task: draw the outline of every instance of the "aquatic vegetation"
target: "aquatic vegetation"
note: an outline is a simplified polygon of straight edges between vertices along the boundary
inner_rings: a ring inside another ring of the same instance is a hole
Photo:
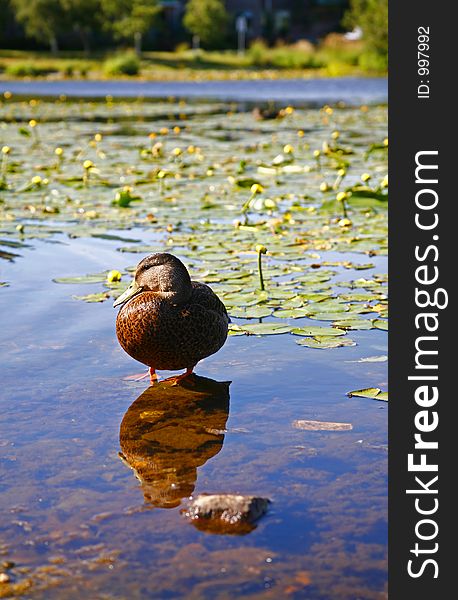
[[[54,103],[43,100],[20,100],[6,94],[0,107],[2,158],[0,177],[2,246],[65,235],[70,238],[93,237],[119,243],[119,263],[107,266],[107,271],[87,276],[62,274],[55,282],[79,285],[90,282],[99,286],[88,293],[75,293],[73,297],[90,303],[119,298],[127,286],[138,255],[161,251],[173,252],[188,263],[193,279],[207,281],[224,302],[232,319],[230,335],[267,335],[291,333],[302,338],[295,340],[302,348],[329,349],[355,345],[346,332],[387,328],[387,277],[377,271],[375,258],[387,255],[387,238],[386,111],[384,107],[325,106],[320,109],[282,109],[282,119],[259,120],[250,112],[240,112],[237,106],[211,103],[189,104],[182,102],[113,102],[69,101],[64,97]],[[122,233],[135,228],[135,239]],[[124,268],[126,254],[134,257]],[[357,274],[364,270],[369,274],[363,278]],[[11,258],[6,249],[1,257]]]
[[[355,390],[347,393],[347,397],[357,397],[374,399],[382,401],[388,401],[388,393],[383,391],[379,388],[364,388],[366,389]]]
[[[256,247],[256,251],[258,255],[258,270],[260,283],[259,287],[261,291],[265,291],[265,287],[264,280],[262,270],[262,255],[267,253],[267,251],[266,247],[259,243]]]
[[[4,145],[1,150],[2,154],[2,159],[0,167],[0,189],[7,189],[7,181],[6,177],[7,169],[8,155],[10,154],[11,150],[10,146]]]

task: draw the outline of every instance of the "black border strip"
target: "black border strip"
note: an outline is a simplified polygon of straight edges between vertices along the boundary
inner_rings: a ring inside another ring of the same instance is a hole
[[[450,283],[457,270],[452,263],[457,253],[454,245],[458,242],[458,224],[452,212],[458,200],[456,191],[458,174],[457,102],[454,95],[458,31],[451,13],[452,5],[443,1],[424,1],[406,2],[391,0],[389,4],[389,164],[390,190],[389,241],[390,303],[389,364],[390,396],[389,427],[389,600],[410,598],[436,600],[454,597],[456,593],[451,579],[455,522],[451,505],[457,503],[452,488],[456,465],[458,436],[451,412],[458,403],[458,398],[452,380],[451,362],[456,357],[451,335],[457,330],[452,312],[454,298]],[[432,295],[437,288],[448,290],[448,308],[418,308],[415,297],[415,288],[429,290]],[[422,435],[422,439],[439,442],[438,449],[415,450],[416,415],[426,410],[429,416],[417,417],[417,425],[434,422],[434,411],[440,420],[436,429]],[[429,28],[428,73],[418,72],[418,48],[420,27]],[[438,472],[408,472],[408,455],[413,453],[417,464],[423,451],[429,464],[438,464]],[[414,397],[418,386],[426,386],[430,397],[436,385],[440,397],[435,404],[420,406]],[[415,323],[416,315],[423,312],[436,313],[439,325],[436,332],[425,332],[425,318]],[[439,200],[436,207],[429,210],[419,210],[415,198],[421,188],[435,191],[420,193],[419,202],[433,202],[436,192]],[[422,230],[414,223],[417,212],[420,219],[433,221],[435,212],[439,220],[436,229]],[[428,269],[417,272],[417,276],[430,278],[438,267],[438,282],[421,286],[416,279],[416,268],[425,265]],[[435,183],[415,180],[416,156],[420,162],[438,166],[438,170],[419,170],[417,179],[439,180]],[[422,489],[415,476],[437,493],[405,493],[409,489]],[[432,536],[436,529],[433,523],[418,524],[423,518],[437,522],[438,533],[429,540],[418,539],[416,531],[425,537]],[[416,356],[415,342],[423,349],[437,350],[437,354]],[[439,380],[408,380],[412,376],[436,375]],[[438,369],[416,368],[416,357],[422,364],[437,365]],[[437,336],[437,340],[417,340],[424,335]],[[408,574],[408,560],[412,560],[411,571],[419,576],[413,577]],[[420,515],[416,507],[422,511],[438,509],[429,515]],[[437,154],[416,154],[423,151],[437,151]],[[421,551],[413,552],[416,542]],[[437,474],[438,480],[430,483]]]

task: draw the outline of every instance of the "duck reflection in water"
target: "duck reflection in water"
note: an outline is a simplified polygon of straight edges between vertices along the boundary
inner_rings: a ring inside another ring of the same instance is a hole
[[[180,505],[182,499],[191,495],[194,490],[197,478],[197,468],[203,465],[220,451],[223,445],[225,429],[229,411],[229,390],[230,382],[219,382],[193,374],[174,385],[160,383],[147,389],[137,398],[124,415],[120,428],[120,456],[134,471],[142,486],[145,502],[161,508],[172,508]]]

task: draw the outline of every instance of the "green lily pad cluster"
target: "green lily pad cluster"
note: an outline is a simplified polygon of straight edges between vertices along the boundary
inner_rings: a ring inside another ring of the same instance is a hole
[[[91,237],[118,243],[119,260],[101,274],[63,274],[55,282],[75,285],[74,299],[97,303],[118,297],[128,285],[135,265],[144,254],[160,251],[173,252],[185,261],[194,279],[208,282],[225,303],[232,319],[230,335],[265,335],[292,334],[299,347],[329,349],[355,345],[348,332],[387,329],[387,276],[377,270],[377,258],[387,254],[387,173],[386,107],[333,107],[287,110],[282,120],[258,121],[252,113],[228,104],[131,101],[77,101],[17,100],[13,97],[0,102],[0,145],[9,148],[3,155],[0,197],[0,258],[19,260],[21,248],[37,239]],[[264,290],[260,291],[256,246],[268,248],[262,258]],[[115,269],[121,275],[114,280],[107,275]],[[83,283],[96,287],[84,293]]]

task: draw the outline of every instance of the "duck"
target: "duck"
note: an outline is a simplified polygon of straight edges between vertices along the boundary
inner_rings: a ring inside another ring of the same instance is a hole
[[[125,352],[133,358],[149,367],[150,383],[154,384],[158,379],[156,371],[161,370],[173,371],[185,369],[185,373],[172,379],[176,382],[192,374],[195,367],[199,361],[217,352],[224,344],[227,338],[230,319],[223,303],[208,285],[192,280],[186,267],[176,256],[168,253],[155,253],[146,257],[137,265],[133,281],[125,291],[114,302],[113,307],[120,307],[116,320],[116,332],[119,343]]]
[[[273,103],[269,103],[268,107],[261,107],[257,106],[253,109],[252,113],[255,119],[259,121],[262,120],[283,119],[287,113],[284,109],[276,109]]]

